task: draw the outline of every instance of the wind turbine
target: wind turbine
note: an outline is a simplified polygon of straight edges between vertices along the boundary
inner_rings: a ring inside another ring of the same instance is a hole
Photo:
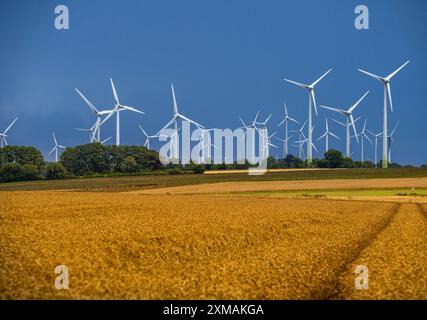
[[[306,139],[297,141],[294,142],[298,144],[301,144],[299,143],[304,144],[305,144],[309,143],[309,139],[307,137]],[[316,147],[313,142],[311,143],[313,150],[314,148],[316,152],[319,153],[318,149]]]
[[[132,107],[124,105],[121,104],[118,97],[114,84],[112,79],[110,78],[113,94],[115,101],[114,109],[110,111],[110,112],[107,116],[100,124],[100,126],[106,122],[115,112],[116,116],[116,146],[120,145],[120,112],[126,110],[142,114],[146,114],[145,113]]]
[[[335,137],[336,139],[340,140],[340,138],[336,135],[333,133],[329,131],[328,119],[327,118],[325,119],[326,125],[326,130],[324,134],[317,139],[317,141],[321,140],[321,139],[325,138],[325,154],[329,149],[329,136]]]
[[[375,134],[370,131],[367,129],[366,131],[372,135],[375,139],[374,146],[374,151],[375,167],[377,167],[378,161],[378,138],[382,136],[382,132]]]
[[[304,134],[304,129],[307,123],[307,119],[303,124],[298,130],[291,131],[289,132],[294,132],[299,134],[299,141],[305,140],[306,138],[306,136]],[[303,143],[298,143],[299,147],[299,158],[302,159],[303,151],[302,149]]]
[[[277,137],[275,138],[283,143],[283,156],[282,154],[283,159],[286,158],[286,157],[288,154],[286,150],[288,150],[289,140],[294,136],[293,135],[289,136],[287,137],[289,138],[283,139]]]
[[[284,144],[283,146],[284,150],[284,156],[285,158],[288,153],[288,140],[289,142],[288,133],[288,125],[289,121],[291,121],[297,124],[301,124],[298,121],[292,118],[288,115],[287,106],[285,102],[284,106],[285,112],[285,116],[283,120],[277,125],[277,127],[281,126],[283,123],[285,126],[285,139],[282,140]]]
[[[156,135],[148,135],[144,129],[143,129],[141,125],[138,125],[143,134],[145,135],[146,139],[144,145],[147,149],[150,149],[150,139],[157,138],[160,136]]]
[[[198,128],[201,130],[201,134],[198,140],[199,144],[200,151],[198,155],[198,163],[200,164],[204,162],[205,162],[206,164],[207,160],[211,161],[211,147],[218,148],[210,142],[210,137],[206,142],[206,136],[209,132],[215,130],[213,129]]]
[[[313,103],[316,115],[317,115],[317,107],[315,98],[314,87],[333,69],[330,69],[325,73],[318,79],[309,85],[290,80],[286,79],[283,79],[286,81],[290,83],[294,84],[307,90],[308,92],[309,101],[308,120],[308,128],[312,128],[312,106],[311,108],[312,103]],[[309,129],[308,132],[308,138],[309,142],[307,145],[307,154],[308,164],[312,164],[312,133]]]
[[[384,88],[384,95],[383,118],[383,137],[382,160],[382,168],[387,168],[388,166],[387,152],[388,142],[388,119],[387,110],[388,112],[387,105],[387,95],[390,103],[390,108],[393,113],[392,95],[391,94],[390,80],[403,68],[411,61],[408,60],[401,66],[393,72],[386,77],[381,77],[372,73],[359,69],[357,70],[373,78],[383,82]]]
[[[172,119],[155,135],[158,135],[164,130],[173,124],[175,132],[179,131],[178,130],[178,120],[180,119],[183,121],[187,121],[192,124],[196,126],[198,128],[204,128],[204,126],[200,125],[200,124],[179,113],[178,107],[177,103],[173,84],[171,84],[172,95],[173,99],[173,115]],[[175,141],[174,142],[171,146],[173,145],[174,149],[173,148],[172,156],[175,160],[179,158],[178,149],[179,148],[178,143],[178,136],[176,133],[173,137]]]
[[[269,141],[270,138],[275,135],[275,133],[271,136],[268,135],[268,133],[267,124],[270,119],[272,115],[270,114],[266,119],[265,121],[261,122],[254,120],[253,125],[259,125],[261,130],[257,130],[261,136],[263,140],[263,155],[262,159],[267,159],[269,155],[269,150],[268,146],[270,145],[273,146]]]
[[[373,143],[366,133],[367,132],[366,128],[367,120],[365,119],[364,125],[362,131],[355,137],[360,136],[361,138],[361,161],[363,164],[364,160],[364,141],[365,137],[372,145]]]
[[[92,128],[93,130],[91,131],[93,136],[90,140],[91,144],[95,139],[99,143],[101,139],[101,133],[100,135],[101,127],[102,116],[110,114],[113,110],[106,110],[100,111],[81,93],[76,87],[75,89],[76,91],[86,103],[94,114],[96,118],[96,122]]]
[[[58,154],[59,148],[65,149],[65,147],[61,145],[58,144],[55,134],[53,133],[54,142],[55,146],[53,148],[48,154],[48,156],[53,152],[55,151],[55,162],[58,162]]]
[[[92,126],[93,127],[87,129],[81,128],[76,128],[74,129],[78,131],[89,132],[89,135],[90,143],[93,143],[95,139],[95,136],[96,130],[95,130],[97,122]]]
[[[353,127],[354,133],[356,137],[357,143],[358,141],[358,135],[356,130],[355,123],[353,116],[353,112],[355,109],[360,103],[369,93],[369,91],[367,91],[360,99],[349,108],[346,110],[339,109],[325,106],[321,105],[320,107],[339,113],[345,116],[346,118],[346,126],[345,124],[346,130],[346,157],[350,157],[350,125]]]
[[[0,133],[0,147],[3,147],[8,145],[7,142],[6,137],[8,137],[7,133],[17,120],[18,118],[17,116],[12,122],[6,129],[3,133]]]
[[[395,126],[394,128],[388,137],[388,159],[390,162],[391,164],[391,146],[394,141],[393,136],[395,132],[399,125],[399,121],[398,121]]]

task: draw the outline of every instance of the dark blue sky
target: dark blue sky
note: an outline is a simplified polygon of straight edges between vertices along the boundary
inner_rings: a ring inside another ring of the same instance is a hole
[[[271,133],[280,119],[283,103],[287,102],[291,115],[302,121],[307,115],[307,93],[283,81],[284,77],[307,83],[313,81],[329,68],[334,69],[317,87],[317,103],[346,108],[369,89],[371,93],[355,113],[368,118],[368,129],[378,132],[382,129],[382,84],[358,72],[358,67],[385,76],[410,58],[411,63],[392,80],[392,89],[395,111],[390,117],[390,128],[398,119],[402,123],[396,134],[396,144],[393,150],[393,161],[416,164],[427,163],[427,147],[426,136],[427,106],[425,102],[427,65],[427,1],[362,1],[370,9],[370,30],[357,31],[354,27],[354,8],[361,1],[254,1],[250,0],[116,1],[65,1],[1,0],[0,7],[0,132],[17,116],[21,117],[10,132],[9,144],[35,145],[45,153],[52,147],[51,131],[55,131],[61,144],[67,146],[85,143],[88,137],[72,128],[92,125],[94,119],[89,109],[72,88],[77,87],[99,108],[112,106],[113,100],[109,80],[113,76],[122,103],[137,107],[146,112],[146,116],[122,112],[122,144],[142,144],[143,140],[137,127],[140,122],[152,134],[170,119],[172,112],[170,82],[174,83],[181,111],[207,127],[232,128],[239,126],[238,115],[248,120],[260,109],[262,118],[273,112]],[[66,4],[70,11],[70,30],[59,31],[54,28],[54,7],[59,4]],[[320,109],[314,134],[317,138],[324,129],[324,117],[336,116]],[[114,135],[114,120],[104,128],[103,137]],[[343,136],[343,128],[331,124],[331,131]],[[343,142],[331,141],[332,147],[344,149]],[[353,144],[354,158],[359,158],[359,146]],[[373,159],[373,150],[369,146],[368,157]]]

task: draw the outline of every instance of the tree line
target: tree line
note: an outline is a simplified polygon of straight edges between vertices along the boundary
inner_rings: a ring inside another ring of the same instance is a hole
[[[58,163],[45,162],[40,151],[33,147],[21,146],[7,146],[0,149],[0,182],[60,179],[87,176],[125,174],[133,175],[149,173],[158,173],[177,174],[190,172],[199,174],[207,170],[247,169],[252,166],[247,160],[242,163],[224,164],[197,164],[191,163],[186,165],[176,164],[163,165],[160,160],[158,152],[141,146],[105,146],[99,143],[93,143],[67,148],[61,155]],[[350,158],[345,158],[340,151],[331,149],[325,153],[323,159],[314,159],[310,167],[327,168],[374,168],[375,164],[369,161],[364,162],[354,161]],[[307,162],[292,155],[288,155],[284,159],[268,158],[267,163],[268,168],[304,168],[309,166]],[[398,163],[392,163],[390,167],[402,167]],[[427,168],[427,165],[422,165],[421,168]]]

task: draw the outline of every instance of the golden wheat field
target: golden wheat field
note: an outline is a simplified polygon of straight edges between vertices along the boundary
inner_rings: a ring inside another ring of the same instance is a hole
[[[332,299],[427,298],[427,208],[417,204],[317,199],[299,199],[251,197],[201,194],[185,195],[41,191],[0,192],[0,299],[269,299]],[[57,290],[54,285],[56,265],[66,265],[70,271],[69,290]],[[369,269],[369,290],[355,290],[355,265],[366,265]]]

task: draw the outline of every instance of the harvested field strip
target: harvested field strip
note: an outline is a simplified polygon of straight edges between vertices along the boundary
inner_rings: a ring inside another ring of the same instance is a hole
[[[401,178],[399,179],[389,178],[387,179],[354,179],[350,180],[346,179],[332,180],[316,180],[286,181],[260,181],[254,182],[250,181],[238,182],[227,182],[204,184],[175,187],[161,188],[145,190],[132,191],[129,193],[154,194],[193,194],[216,193],[250,192],[263,191],[305,190],[317,190],[322,189],[326,190],[355,189],[408,188],[427,188],[427,178]]]
[[[421,212],[421,207],[413,204],[402,204],[398,213],[390,224],[360,255],[347,269],[340,277],[339,293],[336,298],[353,299],[427,299],[427,226],[425,212]],[[355,269],[357,265],[365,265],[369,271],[369,288],[365,290],[356,290],[354,284],[356,276]]]
[[[354,202],[350,207],[346,201],[275,199],[264,201],[249,198],[242,201],[242,197],[213,197],[204,195],[186,196],[147,196],[135,194],[48,192],[3,192],[0,201],[0,289],[0,298],[62,298],[101,299],[116,298],[139,299],[286,299],[327,298],[336,285],[336,274],[360,252],[361,247],[382,230],[389,220],[395,205],[386,203],[370,203]],[[56,290],[53,285],[55,275],[53,270],[59,263],[70,267],[70,290]]]

